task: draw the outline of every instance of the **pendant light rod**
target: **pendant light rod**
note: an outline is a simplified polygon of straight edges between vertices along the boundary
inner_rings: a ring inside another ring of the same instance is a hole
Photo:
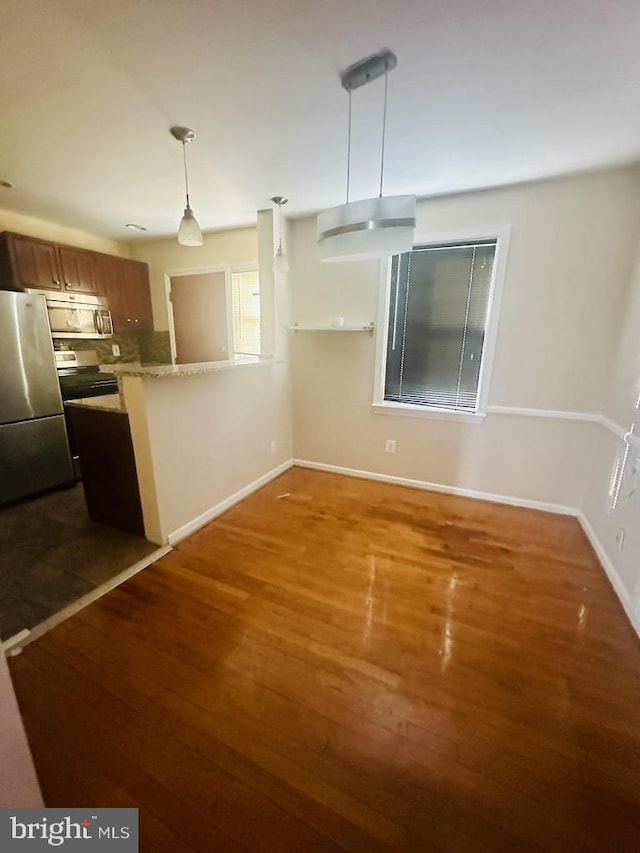
[[[181,245],[190,246],[199,246],[203,245],[203,239],[201,230],[190,206],[187,160],[186,153],[186,143],[194,141],[196,137],[195,132],[190,128],[179,126],[170,127],[171,136],[182,143],[183,151],[183,162],[185,182],[186,208],[178,230],[178,241]]]
[[[190,207],[189,194],[188,175],[186,153],[186,144],[184,140],[182,141],[183,151],[183,160],[185,181],[185,185],[186,203],[187,207]]]
[[[352,91],[349,87],[348,94],[349,98],[348,113],[348,129],[347,152],[346,192],[346,203],[349,204],[350,190],[350,171],[351,149],[352,123]]]
[[[347,203],[325,210],[318,215],[316,225],[316,237],[321,261],[353,261],[387,257],[411,251],[415,235],[417,199],[415,195],[393,196],[383,196],[384,166],[386,139],[388,73],[397,67],[397,57],[386,48],[353,64],[340,74],[341,85],[349,93],[349,123],[347,143]],[[353,91],[382,76],[385,75],[381,142],[379,196],[354,202],[350,201],[350,182],[352,121],[351,96]]]
[[[383,75],[385,76],[380,172],[379,197],[383,195],[384,158],[385,152],[388,81],[388,73],[397,67],[397,58],[391,50],[385,49],[353,64],[346,69],[340,76],[342,86],[349,93],[347,154],[347,174],[346,203],[349,204],[350,192],[350,173],[352,122],[352,92]]]
[[[189,194],[188,175],[186,152],[186,143],[194,141],[196,137],[195,132],[190,128],[179,126],[174,126],[169,130],[175,139],[181,142],[183,147],[183,161],[185,180],[185,189],[187,208],[190,208]]]
[[[382,129],[381,154],[379,197],[382,198],[383,194],[383,184],[384,166],[385,146],[386,128],[387,106],[388,80],[388,67],[385,67],[385,74],[384,101]]]
[[[278,206],[279,214],[279,245],[275,254],[272,268],[274,273],[287,273],[289,270],[289,265],[287,257],[282,246],[282,206],[288,202],[288,198],[281,196],[271,197],[271,201]]]
[[[279,211],[279,245],[278,252],[282,253],[282,206],[288,203],[288,197],[277,196],[271,198],[271,201],[275,203],[278,207]]]

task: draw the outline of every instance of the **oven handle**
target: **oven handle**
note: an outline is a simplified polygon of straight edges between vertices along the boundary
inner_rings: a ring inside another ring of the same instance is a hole
[[[103,334],[102,321],[100,310],[94,310],[94,324],[97,333],[101,335]]]

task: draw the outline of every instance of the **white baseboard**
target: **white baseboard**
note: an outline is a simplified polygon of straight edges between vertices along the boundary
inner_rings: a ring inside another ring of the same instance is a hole
[[[613,562],[605,550],[587,516],[581,511],[577,516],[583,530],[598,558],[632,625],[639,637],[640,635],[640,614],[635,614],[631,599],[619,575]]]
[[[307,468],[336,473],[358,478],[368,479],[400,485],[418,489],[432,491],[534,509],[559,514],[577,516],[579,512],[578,508],[548,502],[490,493],[418,480],[389,475],[357,469],[346,468],[302,459],[294,459],[293,464],[297,466]]]
[[[206,524],[246,497],[283,473],[294,465],[293,460],[288,460],[283,463],[210,508],[193,520],[188,522],[168,535],[168,544],[174,545]]]
[[[302,467],[395,484],[425,490],[479,499],[576,517],[593,548],[609,580],[622,604],[628,619],[640,637],[640,604],[638,610],[638,614],[634,614],[634,608],[614,565],[598,538],[593,527],[582,511],[577,508],[558,504],[522,498],[500,495],[389,475],[298,459],[294,459],[292,464]]]

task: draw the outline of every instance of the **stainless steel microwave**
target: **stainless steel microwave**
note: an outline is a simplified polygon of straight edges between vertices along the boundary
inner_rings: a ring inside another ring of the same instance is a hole
[[[113,326],[111,316],[106,298],[83,294],[55,293],[48,291],[29,289],[29,293],[37,293],[45,296],[52,338],[57,339],[72,338],[99,339],[111,337],[113,333]]]

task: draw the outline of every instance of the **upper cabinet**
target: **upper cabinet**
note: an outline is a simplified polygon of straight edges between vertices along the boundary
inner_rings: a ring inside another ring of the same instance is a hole
[[[58,246],[58,253],[62,278],[62,290],[75,291],[87,293],[96,293],[96,282],[95,261],[96,253],[85,250],[64,246]]]
[[[145,263],[106,255],[99,255],[97,263],[97,279],[100,292],[107,297],[115,332],[138,330],[153,330],[153,318],[151,304],[148,268]]]
[[[20,290],[34,288],[61,292],[93,294],[107,297],[115,331],[153,330],[153,324],[148,267],[145,263],[8,232],[0,233],[0,289]]]
[[[56,244],[43,240],[6,233],[3,236],[3,265],[2,274],[9,279],[1,284],[19,290],[27,287],[61,290],[62,284]]]
[[[0,283],[4,287],[9,286],[17,290],[33,288],[72,292],[95,293],[96,289],[94,253],[87,250],[74,248],[35,238],[5,232],[2,236],[2,275],[10,280]]]

